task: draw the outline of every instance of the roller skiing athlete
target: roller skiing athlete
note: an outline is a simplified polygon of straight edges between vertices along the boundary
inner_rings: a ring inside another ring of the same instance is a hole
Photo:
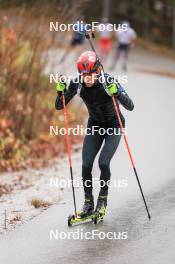
[[[95,52],[91,51],[86,51],[78,58],[77,67],[79,73],[78,82],[71,80],[69,85],[62,81],[58,82],[56,87],[57,95],[55,105],[56,109],[60,110],[64,108],[76,94],[80,96],[88,109],[89,117],[87,125],[87,129],[92,133],[86,133],[83,144],[82,157],[82,176],[85,198],[84,204],[82,210],[78,215],[78,217],[70,217],[68,223],[70,225],[74,223],[83,221],[84,220],[93,220],[96,224],[100,218],[102,220],[106,212],[108,192],[108,184],[111,175],[110,168],[110,162],[118,147],[122,134],[120,130],[120,126],[111,97],[112,95],[114,97],[117,105],[119,108],[119,103],[125,108],[130,111],[132,111],[134,107],[133,103],[123,88],[113,77],[108,74],[103,72],[102,69],[101,64]],[[92,169],[95,158],[104,141],[104,144],[101,150],[99,158],[99,167],[101,172],[100,179],[104,184],[101,186],[96,206],[94,209],[93,187],[92,174]],[[125,120],[120,110],[119,112],[123,127],[125,127]],[[62,99],[63,95],[65,99],[65,106]],[[100,133],[101,128],[106,133]],[[108,133],[109,130],[116,132]],[[98,128],[93,131],[94,127]],[[101,75],[103,78],[100,79]]]

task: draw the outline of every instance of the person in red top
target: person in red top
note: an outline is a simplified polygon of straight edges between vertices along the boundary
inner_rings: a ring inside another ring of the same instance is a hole
[[[110,52],[112,47],[112,29],[110,25],[107,20],[108,19],[104,19],[101,21],[103,22],[98,25],[99,38],[99,42],[98,42],[100,58],[103,63],[105,63]]]

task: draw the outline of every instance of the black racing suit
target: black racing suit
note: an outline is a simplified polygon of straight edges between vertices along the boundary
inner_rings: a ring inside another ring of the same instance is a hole
[[[85,198],[92,199],[92,169],[95,158],[102,145],[104,140],[104,144],[99,157],[99,167],[101,171],[100,181],[101,185],[100,196],[107,196],[108,192],[108,182],[110,179],[110,162],[119,144],[121,136],[121,133],[115,133],[111,134],[103,133],[99,133],[99,129],[103,129],[112,128],[119,129],[119,124],[114,107],[111,96],[108,95],[104,88],[104,85],[97,80],[95,84],[91,87],[86,87],[83,82],[80,95],[87,107],[89,113],[89,117],[87,126],[90,130],[94,126],[98,126],[98,128],[93,134],[89,134],[85,136],[83,145],[82,158],[82,176],[85,194]],[[132,100],[129,97],[120,84],[117,84],[118,88],[118,91],[115,97],[117,105],[119,106],[118,101],[128,110],[132,111],[134,107]],[[71,81],[65,93],[65,98],[66,104],[72,99],[77,92],[78,84],[72,81]],[[63,108],[63,105],[61,95],[58,93],[55,104],[56,109],[59,110]],[[120,111],[120,116],[124,127],[125,125],[125,120],[123,116]],[[110,76],[105,74],[105,78]]]

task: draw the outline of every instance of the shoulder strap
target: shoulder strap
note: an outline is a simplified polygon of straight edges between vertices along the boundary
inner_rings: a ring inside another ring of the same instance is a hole
[[[102,82],[103,87],[106,93],[110,96],[111,96],[107,88],[106,83],[107,82]],[[103,73],[103,78],[105,79],[107,75],[106,73]]]
[[[82,89],[82,83],[80,81],[77,86],[77,94],[79,97]]]
[[[104,89],[106,93],[110,96],[111,96],[108,90],[106,85],[104,84],[106,83],[102,83]]]

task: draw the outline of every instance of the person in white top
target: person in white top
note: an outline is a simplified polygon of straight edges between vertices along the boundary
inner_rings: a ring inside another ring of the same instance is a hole
[[[137,36],[136,33],[132,27],[131,29],[129,22],[125,21],[122,22],[122,27],[120,30],[116,31],[116,36],[118,41],[118,45],[116,54],[114,58],[113,64],[110,69],[114,69],[115,66],[118,61],[121,54],[123,54],[124,59],[123,62],[123,70],[125,71],[127,70],[128,58],[130,47],[134,47]]]

